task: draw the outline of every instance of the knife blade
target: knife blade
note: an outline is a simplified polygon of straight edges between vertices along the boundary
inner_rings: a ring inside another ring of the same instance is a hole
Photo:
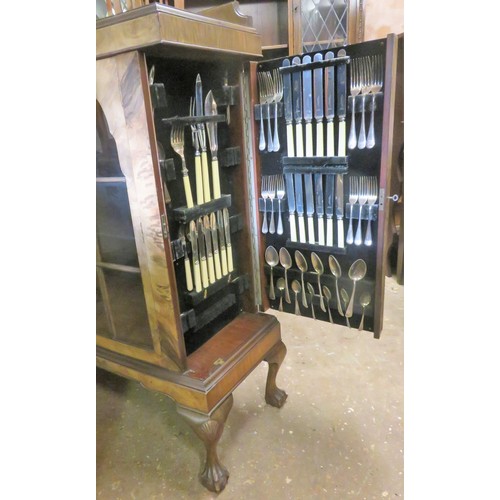
[[[202,291],[202,286],[200,270],[200,265],[198,249],[198,237],[196,225],[195,221],[190,221],[189,226],[189,235],[188,237],[190,241],[192,250],[193,268],[195,287],[195,291],[199,293]]]
[[[207,261],[208,265],[209,281],[211,284],[215,283],[215,272],[213,256],[212,242],[209,216],[205,215],[203,218],[203,231],[205,239],[207,251]]]
[[[323,83],[323,68],[317,68],[313,70],[314,88],[314,117],[316,121],[316,156],[324,156],[323,133],[324,102]],[[313,61],[318,62],[323,60],[323,56],[320,52],[314,55]]]
[[[337,74],[337,113],[339,120],[339,133],[338,156],[346,156],[346,113],[347,109],[346,100],[347,96],[346,79],[346,63],[342,63],[338,65]],[[339,248],[345,248],[344,233],[344,224],[343,222],[344,210],[343,175],[344,174],[336,174],[335,199],[337,225],[337,242]],[[346,51],[342,49],[337,53],[338,57],[346,57]]]
[[[312,174],[307,172],[304,176],[305,191],[306,199],[306,207],[308,226],[308,240],[309,244],[315,244],[314,223],[314,212],[315,214],[314,199],[313,189]]]
[[[221,196],[219,172],[218,160],[217,156],[218,152],[217,129],[217,122],[207,122],[207,126],[212,162],[212,170],[213,192],[214,199],[220,198]],[[212,93],[211,89],[207,95],[205,101],[205,116],[211,116],[217,115],[217,105]]]
[[[334,174],[327,174],[325,184],[326,211],[326,227],[327,225],[326,244],[328,246],[333,246],[333,224],[334,202]]]
[[[283,88],[284,110],[284,115],[286,124],[287,138],[287,153],[289,157],[295,156],[294,147],[293,124],[292,90],[291,75],[290,73],[283,73]],[[284,59],[281,67],[290,67],[290,60]]]
[[[325,96],[325,116],[327,120],[326,145],[326,155],[330,157],[334,156],[334,122],[333,122],[335,114],[335,78],[334,65],[325,68],[324,74]],[[328,61],[334,59],[334,53],[330,51],[325,54],[325,60]]]
[[[306,156],[313,156],[312,120],[313,114],[312,80],[312,69],[302,71],[303,97],[303,115],[305,123],[306,147]],[[311,55],[305,55],[302,59],[302,64],[311,64]]]
[[[304,211],[303,194],[302,181],[302,174],[293,174],[294,176],[295,195],[296,207],[299,225],[299,241],[302,243],[307,243],[305,230]]]
[[[230,234],[230,228],[229,215],[228,208],[224,208],[223,211],[224,226],[227,256],[228,266],[228,272],[232,272],[234,269],[232,251],[231,239]]]
[[[201,216],[197,221],[198,243],[198,249],[200,258],[201,276],[202,280],[202,284],[204,288],[208,288],[209,284],[208,277],[208,273],[206,253],[205,236],[203,230],[203,221]]]
[[[225,240],[223,215],[221,210],[219,210],[216,215],[217,219],[217,227],[219,235],[220,253],[221,257],[222,271],[222,275],[224,276],[228,275],[227,262],[227,257]]]
[[[295,124],[296,152],[297,157],[304,157],[303,143],[302,120],[302,91],[301,72],[297,71],[292,74],[292,85],[293,111]],[[300,65],[300,57],[297,56],[292,59],[292,65]]]
[[[295,196],[293,180],[293,174],[288,173],[285,174],[286,188],[286,193],[288,204],[289,217],[290,231],[290,238],[292,242],[297,242],[297,236],[295,218]]]
[[[316,213],[317,217],[318,237],[318,245],[325,245],[324,220],[323,218],[324,214],[323,182],[323,174],[314,174],[314,179],[316,202]]]
[[[210,193],[209,172],[206,145],[205,127],[203,122],[197,124],[197,128],[199,143],[201,150],[202,176],[203,180],[203,191],[204,195],[203,198],[205,203],[211,200]],[[196,78],[195,87],[195,112],[197,117],[203,117],[203,94],[202,83],[200,74],[198,74]]]
[[[186,281],[186,287],[188,291],[193,291],[193,281],[190,262],[187,252],[186,245],[185,231],[185,227],[182,223],[179,228],[178,238],[180,241],[184,254],[184,262]]]
[[[210,215],[210,227],[212,239],[213,248],[213,252],[215,267],[216,278],[217,280],[222,278],[221,264],[220,259],[218,240],[218,232],[215,213],[213,211]]]

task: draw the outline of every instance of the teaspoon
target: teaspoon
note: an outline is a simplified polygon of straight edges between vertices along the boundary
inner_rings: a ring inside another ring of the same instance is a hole
[[[331,315],[330,308],[329,304],[331,299],[331,293],[328,287],[327,286],[323,286],[323,293],[326,299],[327,309],[330,322],[333,323],[332,317]]]
[[[312,316],[314,320],[316,319],[315,314],[313,301],[314,295],[314,289],[311,283],[307,282],[307,289],[311,297],[311,304]]]
[[[323,265],[320,259],[316,253],[312,251],[311,256],[312,264],[317,274],[318,278],[318,284],[320,300],[320,307],[322,311],[326,312],[326,308],[324,304],[323,296],[321,286],[320,278],[324,271]]]
[[[301,272],[301,285],[304,292],[302,295],[302,303],[303,307],[308,308],[307,300],[305,292],[304,279],[304,274],[308,269],[308,265],[306,260],[303,254],[298,250],[296,250],[294,256],[295,254],[295,259],[297,266]]]
[[[293,280],[291,285],[293,291],[295,295],[295,314],[299,316],[301,316],[300,309],[298,301],[298,293],[300,293],[302,288],[300,284],[297,280]]]
[[[292,266],[292,260],[290,255],[288,251],[285,247],[281,247],[279,253],[279,258],[281,265],[285,270],[285,301],[289,304],[291,304],[291,301],[289,293],[287,275],[287,270]]]
[[[265,251],[265,259],[267,263],[271,267],[270,276],[270,284],[269,297],[272,301],[276,299],[273,280],[273,268],[277,265],[279,261],[279,257],[276,249],[272,246],[268,246]]]
[[[349,300],[349,296],[347,292],[343,287],[340,291],[341,296],[344,304],[344,308],[346,308],[348,304]],[[348,316],[347,317],[347,313],[345,316],[346,319],[346,323],[349,328],[351,328]]]
[[[348,273],[349,277],[353,282],[353,288],[350,300],[345,315],[350,318],[353,314],[354,301],[355,291],[357,281],[363,279],[366,274],[367,268],[365,261],[361,259],[357,259],[351,266]]]
[[[280,293],[279,311],[283,312],[283,292],[285,288],[285,282],[284,278],[280,277],[277,281],[277,287]]]
[[[371,295],[367,292],[365,292],[361,294],[360,299],[360,304],[362,307],[362,314],[360,322],[358,329],[360,331],[362,331],[364,327],[364,323],[365,307],[366,307],[370,304],[371,300]]]
[[[329,263],[329,267],[331,272],[335,277],[336,296],[337,300],[337,308],[340,315],[344,317],[344,313],[342,308],[340,299],[339,295],[338,280],[342,274],[340,265],[336,258],[332,255],[329,255],[328,261]]]

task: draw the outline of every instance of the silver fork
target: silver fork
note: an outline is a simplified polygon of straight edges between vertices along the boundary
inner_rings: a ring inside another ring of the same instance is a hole
[[[358,224],[354,241],[354,244],[358,246],[362,244],[363,241],[362,236],[362,213],[363,205],[367,202],[368,198],[368,178],[365,176],[361,176],[360,179],[358,200],[359,210],[359,215]]]
[[[264,202],[264,211],[262,229],[262,233],[266,234],[267,233],[268,233],[267,210],[267,202],[269,190],[269,176],[264,176],[262,177],[261,186],[261,197],[263,198]]]
[[[354,240],[353,223],[352,225],[353,213],[353,205],[357,202],[358,198],[359,188],[358,177],[349,177],[349,195],[350,213],[348,230],[346,240],[346,244],[353,244]]]
[[[366,146],[365,115],[365,99],[366,95],[370,92],[371,87],[371,83],[369,75],[369,63],[367,57],[363,57],[360,62],[361,66],[361,77],[362,111],[360,131],[357,144],[358,149],[364,149]]]
[[[263,76],[264,76],[265,86],[266,91],[265,95],[267,115],[267,120],[268,124],[267,129],[267,148],[268,152],[272,152],[274,149],[273,138],[272,140],[271,123],[270,111],[271,103],[274,101],[273,83],[272,77],[270,72],[266,71]]]
[[[359,59],[352,59],[351,68],[351,72],[350,91],[352,98],[352,106],[351,121],[349,137],[348,142],[348,149],[355,149],[357,144],[356,134],[355,115],[355,97],[360,93],[361,89],[360,73],[359,64]]]
[[[282,100],[283,96],[283,82],[281,74],[278,69],[273,70],[274,94],[274,113],[275,123],[273,143],[274,147],[274,152],[278,152],[280,148],[280,144],[278,134],[278,103]]]
[[[373,84],[371,88],[372,98],[372,105],[369,130],[367,141],[367,148],[373,148],[375,145],[374,122],[374,114],[376,93],[380,92],[383,86],[383,66],[382,55],[378,54],[379,55],[374,56],[373,65]]]
[[[270,219],[269,232],[270,234],[274,234],[276,232],[275,228],[274,215],[274,199],[276,195],[277,175],[272,175],[274,176],[270,176],[270,184],[268,194],[269,198],[271,201],[271,215]]]
[[[283,234],[283,227],[281,209],[281,201],[285,195],[285,183],[284,179],[282,175],[278,175],[277,186],[278,209],[278,219],[277,234],[279,235]]]
[[[197,204],[199,205],[204,203],[203,181],[202,176],[202,172],[200,151],[199,136],[196,125],[194,123],[190,125],[192,136],[192,141],[194,149],[195,169],[196,193]],[[189,116],[191,117],[195,116],[195,101],[191,96],[190,101],[189,112]]]
[[[194,206],[188,172],[186,165],[184,154],[184,127],[181,125],[173,125],[171,131],[171,136],[170,138],[172,147],[177,154],[181,157],[182,165],[182,173],[187,206],[188,208],[192,208]]]
[[[257,73],[259,92],[260,116],[260,123],[259,146],[259,150],[261,151],[265,150],[266,146],[264,131],[263,117],[264,113],[265,96],[263,78],[263,74],[260,72]]]
[[[378,185],[376,177],[370,177],[369,179],[368,200],[367,198],[368,210],[368,224],[364,242],[365,246],[371,246],[373,242],[372,240],[371,223],[371,210],[373,206],[377,200],[378,196]]]

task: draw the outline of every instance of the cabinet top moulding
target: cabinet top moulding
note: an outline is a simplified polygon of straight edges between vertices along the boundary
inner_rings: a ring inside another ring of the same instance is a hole
[[[262,57],[261,37],[254,28],[207,17],[160,4],[155,3],[123,13],[96,21],[96,58],[99,59],[125,52],[142,49],[155,55],[166,53],[173,56],[172,48],[176,46],[178,54],[184,56],[183,48],[189,48],[191,56],[194,48],[203,52],[210,51],[228,55],[249,58]]]

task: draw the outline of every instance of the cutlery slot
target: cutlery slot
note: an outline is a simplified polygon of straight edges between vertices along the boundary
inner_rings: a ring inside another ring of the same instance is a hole
[[[286,243],[286,247],[293,248],[293,249],[311,251],[325,253],[330,253],[344,255],[347,253],[347,248],[341,248],[337,246],[328,246],[316,244],[304,243],[298,242],[294,242],[287,238]],[[333,225],[336,230],[336,219],[333,219]]]
[[[348,164],[312,166],[314,165],[298,164],[300,165],[288,165],[283,167],[283,174],[337,174],[342,175],[348,173]]]
[[[208,298],[218,294],[221,290],[226,289],[236,295],[240,295],[249,288],[249,280],[248,275],[243,275],[233,278],[234,272],[223,277],[200,292],[193,291],[184,293],[187,307],[195,307],[199,305]]]
[[[219,166],[222,167],[230,167],[239,165],[241,162],[241,149],[238,145],[234,147],[231,147],[223,149],[219,152],[218,156]]]
[[[188,116],[180,117],[176,116],[168,118],[162,118],[161,121],[166,128],[175,124],[190,125],[211,122],[217,123],[222,122],[227,122],[227,115],[218,114],[217,115],[195,116]]]
[[[319,167],[338,167],[339,171],[338,173],[344,173],[348,171],[349,158],[346,156],[331,156],[333,157],[325,156],[303,157],[296,157],[284,156],[282,159],[283,168],[290,172],[294,172],[293,168],[302,166]],[[329,170],[327,173],[337,173]],[[302,172],[296,171],[297,174]]]
[[[373,108],[373,110],[383,109],[384,92],[379,92],[375,94],[365,94],[365,103],[364,107],[366,112],[371,112]],[[354,96],[356,97],[350,96],[348,98],[348,113],[352,113],[352,107],[354,101],[354,113],[361,113],[363,109],[363,96],[361,95]],[[375,96],[375,99],[372,97]]]
[[[313,69],[329,67],[343,63],[349,64],[352,57],[348,56],[343,56],[334,58],[329,60],[315,61],[308,63],[303,63],[294,65],[287,67],[278,67],[279,71],[283,74],[292,73],[299,71],[301,72],[307,70],[313,70]],[[322,52],[327,52],[325,51],[319,51]],[[257,70],[260,71],[260,68]]]
[[[367,220],[376,221],[378,217],[378,204],[375,204],[370,207],[364,204],[361,210],[361,220]],[[354,224],[354,219],[359,220],[360,205],[356,203],[352,205],[347,202],[344,218],[349,220],[350,216],[351,205],[353,208],[352,217]]]
[[[272,200],[268,199],[259,198],[258,202],[259,206],[259,211],[262,212],[271,213],[271,210],[278,214],[279,210],[279,206],[281,206],[281,212],[284,213],[288,211],[288,207],[286,199],[281,200],[281,204],[277,199]]]
[[[231,195],[227,194],[223,194],[221,198],[215,199],[201,205],[196,205],[191,208],[184,207],[174,208],[173,211],[174,220],[184,223],[197,219],[202,216],[215,212],[224,208],[229,208],[231,205]]]
[[[275,104],[274,103],[270,104],[254,104],[254,119],[260,121],[262,117],[264,120],[268,119],[267,112],[267,107],[269,107],[269,117],[273,120],[275,116]],[[280,119],[283,115],[283,102],[277,102],[278,106],[277,115]],[[273,131],[274,129],[274,123],[273,125]],[[264,112],[262,111],[264,107]]]

